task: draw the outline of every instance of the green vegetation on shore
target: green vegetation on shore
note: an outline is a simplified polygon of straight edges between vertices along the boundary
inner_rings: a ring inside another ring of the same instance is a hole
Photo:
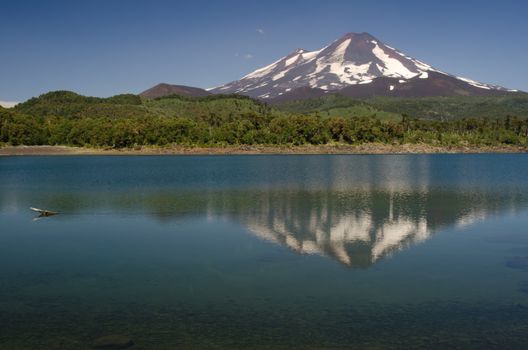
[[[293,101],[285,103],[280,106],[281,110],[292,113],[313,114],[324,116],[334,116],[338,114],[343,117],[356,115],[358,109],[368,109],[380,119],[389,119],[405,114],[419,119],[446,120],[474,118],[502,119],[509,115],[528,119],[528,93],[512,93],[507,95],[497,96],[467,96],[412,98],[378,97],[363,99],[352,98],[334,94],[330,94],[316,99]]]
[[[357,100],[333,95],[313,100],[292,102],[279,106],[270,106],[246,97],[231,95],[219,95],[202,98],[189,98],[178,96],[170,96],[153,100],[146,100],[134,95],[120,95],[108,98],[84,97],[71,92],[57,91],[28,100],[12,109],[0,109],[0,143],[15,145],[62,145],[121,148],[148,145],[220,146],[225,145],[319,145],[331,143],[358,144],[374,142],[392,144],[422,143],[437,146],[467,146],[528,145],[528,98],[524,95],[514,95],[509,97],[404,99],[384,98]],[[425,117],[419,110],[428,110],[431,114]],[[448,113],[459,113],[451,117],[444,116]]]

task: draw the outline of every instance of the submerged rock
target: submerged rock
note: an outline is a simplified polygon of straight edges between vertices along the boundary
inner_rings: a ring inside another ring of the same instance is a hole
[[[109,335],[107,336],[101,337],[95,340],[93,344],[94,348],[101,349],[123,349],[131,347],[134,343],[129,337],[121,335]]]
[[[524,293],[528,294],[528,281],[524,281],[522,282],[521,282],[519,286],[519,290]]]
[[[517,269],[524,270],[528,271],[528,256],[523,256],[525,257],[514,257],[506,262],[506,267]]]

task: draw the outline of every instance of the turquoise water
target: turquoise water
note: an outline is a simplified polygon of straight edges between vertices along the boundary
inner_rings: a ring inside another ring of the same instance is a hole
[[[528,336],[528,158],[524,155],[425,155],[325,156],[105,157],[34,157],[0,158],[0,349],[91,349],[96,338],[114,334],[125,335],[134,341],[133,349],[358,349],[526,348]],[[37,219],[29,206],[59,211],[59,215]]]

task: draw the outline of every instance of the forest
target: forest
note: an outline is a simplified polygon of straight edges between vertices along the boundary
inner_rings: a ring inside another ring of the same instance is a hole
[[[150,100],[134,95],[120,95],[108,98],[85,97],[68,91],[56,91],[31,99],[11,109],[0,108],[0,143],[4,145],[68,145],[72,146],[125,148],[149,145],[221,146],[234,145],[304,145],[381,143],[394,144],[425,144],[439,146],[488,146],[505,145],[528,146],[528,120],[525,116],[528,105],[528,97],[518,96],[499,100],[476,98],[398,99],[379,98],[367,100],[357,100],[338,97],[327,97],[317,100],[288,103],[282,106],[272,106],[246,97],[234,95],[217,95],[201,98],[190,98],[176,95]],[[454,104],[465,111],[460,115],[447,115],[445,111],[455,112]],[[431,115],[423,116],[419,108],[428,110]]]

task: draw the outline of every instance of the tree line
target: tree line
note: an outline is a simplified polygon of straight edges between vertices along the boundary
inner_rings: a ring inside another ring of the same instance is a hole
[[[509,145],[528,146],[528,120],[514,117],[508,117],[500,119],[462,119],[446,121],[419,120],[405,116],[399,121],[384,121],[371,117],[353,117],[349,118],[335,117],[325,118],[318,116],[261,114],[253,112],[219,118],[212,114],[193,117],[163,116],[127,116],[118,118],[101,116],[74,118],[59,116],[36,116],[3,109],[0,113],[0,142],[4,144],[17,145],[61,145],[123,148],[148,145],[163,146],[173,144],[192,146],[251,145],[318,145],[332,143],[357,144],[378,142],[391,144],[422,143],[441,146],[480,145]]]

